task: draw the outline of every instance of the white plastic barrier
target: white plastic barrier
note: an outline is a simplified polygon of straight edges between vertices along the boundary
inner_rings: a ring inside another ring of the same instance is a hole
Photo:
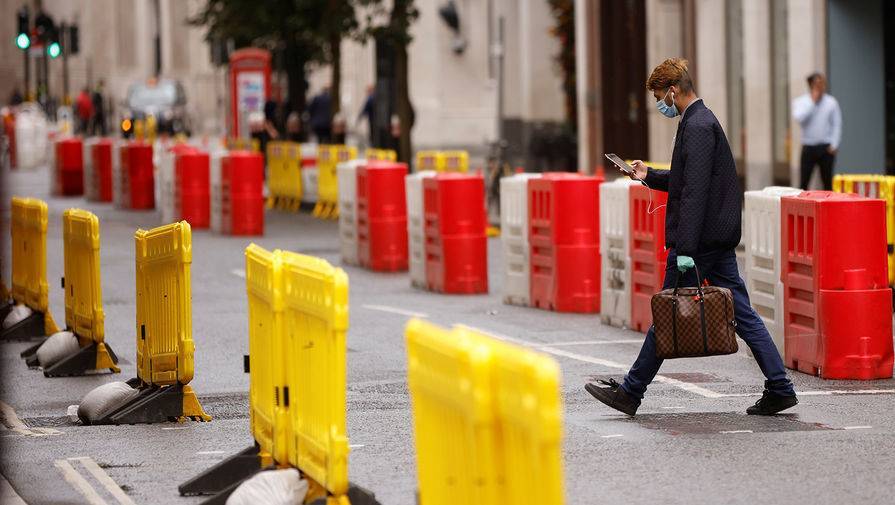
[[[174,171],[175,153],[169,148],[161,148],[154,156],[156,161],[155,188],[155,193],[158,199],[157,204],[161,212],[161,220],[162,224],[172,223],[178,221],[175,198],[175,175]]]
[[[112,147],[112,175],[113,197],[113,203],[116,208],[129,208],[130,199],[127,174],[124,171],[121,162],[122,151],[126,149],[129,141],[125,139],[116,139]]]
[[[339,204],[339,221],[341,252],[342,260],[345,264],[355,265],[359,264],[357,234],[357,211],[356,188],[356,176],[358,167],[366,164],[366,159],[356,159],[337,164]]]
[[[85,198],[90,201],[98,201],[100,197],[99,181],[96,173],[96,169],[93,162],[93,146],[99,142],[99,137],[89,137],[84,139],[82,148],[83,154],[83,168],[84,190]]]
[[[746,284],[752,305],[764,322],[781,356],[784,352],[783,309],[783,285],[780,279],[781,255],[780,199],[784,196],[792,196],[801,193],[801,189],[773,186],[758,190],[745,192],[744,228],[745,244],[745,270]]]
[[[541,177],[541,174],[517,174],[500,179],[500,210],[502,247],[504,255],[504,303],[526,306],[530,305],[530,268],[528,234],[528,196],[527,185],[529,179]]]
[[[48,138],[49,132],[49,125],[46,117],[39,105],[32,103],[25,103],[20,106],[15,116],[16,168],[23,170],[35,169],[47,163],[53,163],[55,148]]]
[[[301,153],[301,161],[302,197],[301,201],[304,203],[316,203],[318,196],[318,170],[316,162],[312,165],[306,164],[306,160],[312,159],[317,160],[318,145],[311,143],[305,143],[300,145]]]
[[[409,269],[411,285],[417,287],[425,289],[427,285],[426,274],[425,231],[423,182],[425,178],[436,176],[436,171],[421,171],[406,176],[405,180],[408,234]]]
[[[213,232],[218,233],[224,233],[223,222],[223,201],[222,178],[222,170],[221,172],[222,158],[229,152],[223,148],[218,148],[209,151],[209,171],[210,193],[210,225]]]
[[[601,264],[601,320],[606,324],[619,327],[627,327],[630,322],[631,310],[631,270],[629,238],[629,225],[630,215],[629,194],[631,186],[640,183],[626,178],[621,178],[601,184],[599,188]]]

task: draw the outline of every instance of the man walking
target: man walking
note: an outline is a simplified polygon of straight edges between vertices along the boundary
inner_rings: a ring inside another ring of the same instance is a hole
[[[670,171],[659,171],[647,167],[639,160],[633,162],[634,177],[654,189],[668,192],[665,229],[666,247],[669,251],[663,289],[673,288],[679,276],[682,286],[694,286],[701,282],[693,272],[694,266],[714,286],[730,289],[733,295],[736,331],[750,348],[765,378],[763,397],[746,410],[748,414],[771,415],[798,404],[793,386],[787,376],[781,357],[761,319],[752,308],[745,285],[738,272],[735,250],[740,240],[742,198],[733,157],[726,137],[716,117],[695,94],[686,59],[671,58],[656,67],[647,81],[647,87],[656,99],[656,107],[668,119],[681,115],[675,138]],[[629,415],[635,415],[647,388],[658,372],[663,360],[657,357],[655,330],[650,327],[637,359],[621,384],[612,379],[600,385],[588,384],[584,388],[599,401]]]
[[[792,104],[792,116],[800,124],[802,131],[801,172],[801,189],[807,189],[815,167],[819,166],[824,189],[831,190],[832,186],[835,158],[841,141],[842,121],[840,108],[837,100],[826,92],[826,81],[823,74],[816,72],[807,77],[809,92],[795,99]]]

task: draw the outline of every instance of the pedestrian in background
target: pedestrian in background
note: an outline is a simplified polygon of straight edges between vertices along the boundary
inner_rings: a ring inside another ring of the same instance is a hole
[[[667,118],[681,116],[675,137],[670,171],[651,169],[638,159],[632,163],[635,173],[629,175],[633,179],[643,181],[650,189],[668,192],[665,228],[665,246],[669,251],[663,289],[674,288],[678,280],[682,286],[697,286],[702,282],[693,271],[694,267],[712,285],[732,291],[737,334],[747,343],[765,379],[763,396],[747,410],[747,414],[772,415],[798,404],[792,382],[788,378],[782,359],[763,322],[751,306],[745,284],[739,274],[735,250],[741,239],[742,193],[729,143],[717,118],[696,94],[686,59],[672,58],[655,67],[647,82],[647,88],[655,96],[657,109]],[[650,327],[639,354],[621,385],[612,378],[601,385],[589,383],[584,388],[600,402],[629,415],[634,416],[648,387],[664,361],[657,356],[655,329]]]
[[[286,140],[294,142],[302,142],[303,140],[302,123],[300,115],[297,111],[293,111],[288,116],[285,124]]]
[[[92,102],[94,110],[94,115],[92,125],[92,131],[93,135],[99,135],[104,136],[106,133],[106,116],[105,112],[103,91],[104,91],[104,80],[99,80],[92,94]]]
[[[89,129],[94,113],[93,102],[88,88],[85,86],[78,95],[76,102],[76,110],[78,121],[78,131],[82,133],[89,133]]]
[[[321,92],[313,98],[308,107],[308,111],[310,115],[310,124],[319,144],[324,144],[331,143],[332,129],[332,102],[329,86],[323,88]]]
[[[359,126],[363,118],[367,118],[369,143],[370,147],[375,147],[374,137],[375,139],[375,111],[376,107],[375,90],[374,86],[368,84],[367,89],[367,95],[363,106],[357,118],[356,122]]]
[[[345,144],[347,135],[347,123],[343,114],[341,113],[337,113],[333,116],[332,131],[332,136],[331,141],[335,144]]]
[[[795,99],[792,104],[792,115],[802,128],[801,175],[800,187],[807,190],[815,166],[819,166],[824,189],[831,191],[832,187],[835,159],[840,145],[842,129],[841,111],[837,100],[826,92],[826,81],[823,74],[816,72],[807,77],[809,92]]]

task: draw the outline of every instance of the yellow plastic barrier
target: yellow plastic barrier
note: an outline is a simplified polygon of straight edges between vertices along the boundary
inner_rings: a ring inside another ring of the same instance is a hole
[[[366,149],[364,158],[369,161],[391,161],[393,162],[397,160],[397,155],[395,150],[385,149],[379,149],[370,148]]]
[[[415,171],[422,171],[427,170],[438,171],[442,171],[443,163],[443,159],[441,153],[438,151],[431,150],[429,151],[418,151],[416,154],[416,162]]]
[[[281,258],[280,251],[268,251],[254,244],[250,244],[245,251],[246,263],[246,283],[248,299],[249,333],[249,361],[250,384],[249,398],[251,431],[260,448],[263,467],[275,461],[284,464],[287,460],[286,428],[288,424],[284,394],[281,387],[285,384],[283,319],[284,309]]]
[[[63,215],[64,275],[63,287],[65,292],[65,320],[67,328],[77,335],[81,348],[89,348],[91,364],[85,363],[81,370],[70,369],[65,373],[59,369],[60,374],[82,373],[92,369],[97,370],[108,369],[117,374],[121,370],[116,366],[117,360],[104,342],[104,316],[100,275],[100,239],[99,220],[93,213],[79,209],[67,209]]]
[[[319,145],[317,163],[318,171],[318,199],[312,215],[325,219],[338,218],[338,187],[337,164],[357,158],[357,151],[355,147],[342,145]]]
[[[206,421],[211,419],[202,409],[194,392],[188,384],[194,376],[194,344],[192,338],[191,313],[191,229],[189,223],[181,221],[147,231],[140,229],[135,234],[136,264],[136,325],[137,363],[138,379],[146,386],[181,386],[183,395],[182,416]]]
[[[450,331],[419,320],[411,320],[407,326],[408,380],[412,401],[419,484],[420,502],[429,505],[444,505],[456,503],[479,503],[493,505],[512,503],[532,503],[558,505],[563,503],[563,482],[561,458],[562,410],[559,392],[559,367],[552,359],[529,350],[496,341],[469,328],[457,327]]]
[[[283,192],[289,203],[289,210],[298,211],[301,203],[302,193],[301,162],[301,145],[296,142],[286,142],[284,168],[285,181],[283,185]]]
[[[888,244],[888,264],[889,284],[895,286],[895,176],[890,176],[875,174],[842,174],[834,176],[833,190],[837,192],[859,194],[866,197],[883,199],[886,203],[887,240]]]
[[[260,143],[258,139],[238,138],[230,137],[226,139],[226,146],[228,150],[248,150],[256,152],[260,152]]]
[[[468,152],[458,150],[456,151],[445,151],[441,152],[441,156],[442,160],[441,165],[441,171],[448,172],[468,172],[469,168]]]
[[[282,258],[285,316],[283,322],[286,334],[285,358],[288,390],[283,392],[288,399],[289,432],[288,461],[333,495],[344,496],[348,489],[348,442],[346,430],[346,334],[348,326],[348,277],[342,269],[334,267],[322,259],[283,251]]]
[[[59,331],[49,310],[47,273],[46,268],[46,237],[48,221],[48,211],[46,203],[38,199],[13,197],[12,204],[11,232],[12,238],[12,297],[16,303],[24,304],[43,315],[45,335],[50,335]]]
[[[152,229],[148,231],[140,229],[135,233],[136,257],[136,296],[137,364],[138,376],[144,383],[154,385],[188,384],[194,378],[193,357],[194,349],[191,324],[191,227],[184,221]]]

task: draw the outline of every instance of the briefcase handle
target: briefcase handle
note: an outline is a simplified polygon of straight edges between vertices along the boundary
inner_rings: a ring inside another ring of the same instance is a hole
[[[696,286],[700,300],[704,299],[704,293],[702,288],[702,284],[701,277],[699,273],[698,266],[696,266],[694,261],[694,267],[697,278],[697,284]],[[680,280],[684,273],[679,271],[675,284],[673,294],[676,297],[679,286]]]

